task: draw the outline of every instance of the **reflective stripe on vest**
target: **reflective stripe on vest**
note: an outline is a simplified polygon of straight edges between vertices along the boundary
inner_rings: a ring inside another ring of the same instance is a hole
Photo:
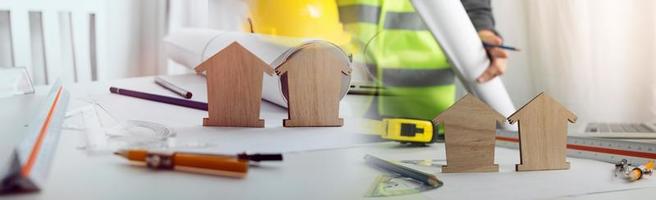
[[[368,23],[377,24],[379,20],[380,11],[380,7],[369,5],[349,5],[345,6],[339,6],[339,15],[341,23]]]
[[[403,12],[387,12],[386,15],[384,26],[385,29],[391,29],[414,30],[428,30],[426,26],[423,22],[420,16],[416,12],[411,13]]]
[[[382,77],[383,85],[387,87],[421,87],[438,86],[451,85],[455,83],[455,77],[454,73],[450,68],[440,69],[414,69],[392,68],[382,68]],[[370,72],[375,72],[377,69],[376,65],[370,64],[366,64],[366,66]]]
[[[454,75],[451,69],[420,69],[410,70],[394,68],[385,68],[382,72],[382,77],[383,85],[387,87],[423,87],[432,86],[449,85],[454,84]]]
[[[346,6],[340,6],[339,9],[340,21],[343,23],[363,23],[378,24],[380,18],[381,8],[376,6],[368,5],[348,5]],[[414,12],[387,12],[384,27],[386,29],[422,30],[428,30],[418,14]]]

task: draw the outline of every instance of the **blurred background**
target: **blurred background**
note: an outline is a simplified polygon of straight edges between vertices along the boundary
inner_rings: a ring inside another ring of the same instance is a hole
[[[504,38],[504,43],[522,49],[509,55],[509,70],[502,77],[515,105],[520,106],[541,91],[545,91],[567,105],[581,117],[602,121],[656,120],[656,80],[652,78],[656,71],[656,15],[653,11],[656,7],[656,0],[631,0],[627,1],[605,0],[492,0],[497,29]],[[50,1],[28,0],[5,0],[0,3],[0,67],[26,66],[36,86],[52,83],[56,77],[60,77],[67,83],[101,81],[141,76],[192,73],[189,69],[170,61],[166,56],[162,39],[169,33],[180,29],[193,27],[237,31],[241,31],[248,11],[244,1],[236,0],[62,0]],[[465,94],[460,86],[459,95]]]

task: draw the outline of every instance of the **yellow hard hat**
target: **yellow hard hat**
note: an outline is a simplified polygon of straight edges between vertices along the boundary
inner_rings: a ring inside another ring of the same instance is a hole
[[[344,32],[342,25],[339,20],[339,16],[337,6],[335,0],[249,0],[250,14],[250,27],[254,33],[292,37],[306,37],[327,40],[340,46],[347,45],[350,41],[350,35]]]

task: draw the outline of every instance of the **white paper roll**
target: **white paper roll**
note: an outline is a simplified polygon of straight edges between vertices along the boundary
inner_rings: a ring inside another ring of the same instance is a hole
[[[460,0],[412,0],[413,5],[424,21],[444,51],[460,79],[467,88],[469,92],[477,96],[497,111],[505,116],[509,116],[515,112],[515,108],[511,100],[503,83],[499,78],[495,78],[485,83],[480,84],[475,81],[481,75],[489,65],[489,60],[485,50],[479,37]],[[513,130],[516,130],[515,126],[505,123],[505,128]]]
[[[184,29],[171,34],[164,39],[167,44],[167,53],[169,57],[176,62],[192,69],[227,46],[234,42],[238,42],[266,63],[270,65],[274,68],[278,66],[297,50],[301,49],[304,44],[316,42],[328,43],[328,42],[309,39],[302,39],[278,37],[247,33],[235,32],[225,32],[207,29]],[[262,98],[268,101],[287,108],[287,101],[282,92],[284,88],[279,76],[270,76],[263,73],[263,91]],[[346,94],[350,85],[350,76],[345,76],[342,80],[342,99]],[[330,48],[340,48],[332,44],[327,46]],[[348,56],[344,53],[344,59],[349,60]]]

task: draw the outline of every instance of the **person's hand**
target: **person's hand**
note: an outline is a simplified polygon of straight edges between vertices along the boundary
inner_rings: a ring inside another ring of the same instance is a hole
[[[477,79],[477,83],[483,83],[488,81],[496,77],[505,73],[506,69],[506,63],[508,55],[507,52],[500,48],[486,48],[488,54],[490,58],[490,65]],[[489,30],[482,30],[478,32],[479,36],[483,42],[493,45],[502,45],[502,39],[493,32]]]

